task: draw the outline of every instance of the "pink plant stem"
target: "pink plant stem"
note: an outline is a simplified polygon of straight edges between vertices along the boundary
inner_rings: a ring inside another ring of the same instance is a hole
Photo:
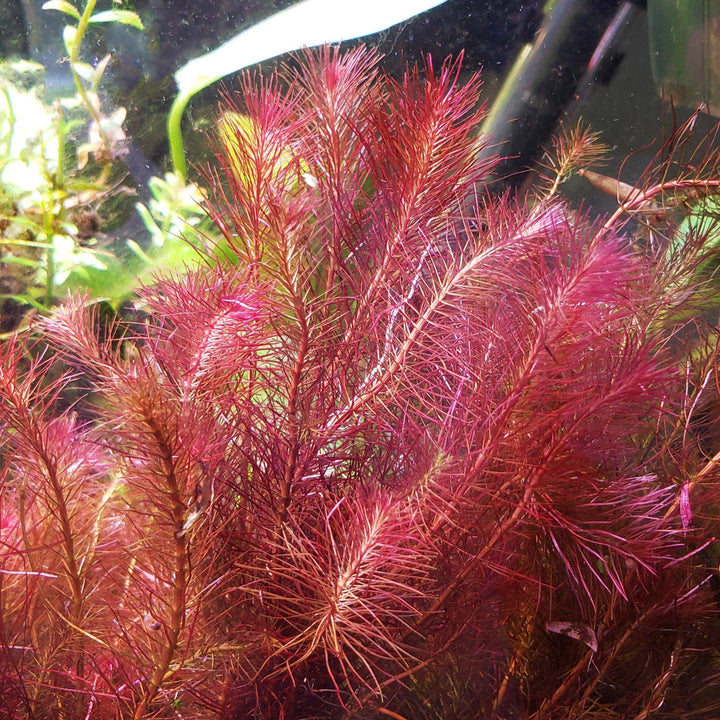
[[[287,410],[289,427],[289,449],[280,490],[280,505],[277,518],[277,524],[278,528],[284,524],[291,499],[292,488],[298,469],[297,462],[300,434],[300,423],[297,406],[302,376],[309,347],[309,331],[305,316],[305,308],[299,296],[295,294],[293,298],[296,313],[301,330],[300,346],[296,354],[289,391],[288,406]]]
[[[715,468],[717,467],[720,462],[720,450],[700,469],[696,475],[687,482],[687,493],[689,495],[698,483]],[[664,517],[666,519],[675,513],[678,509],[682,498],[678,495],[666,512]]]
[[[619,641],[614,645],[612,650],[599,670],[596,676],[586,689],[580,701],[581,705],[585,705],[597,686],[606,675],[614,661],[628,641],[631,636],[642,624],[645,619],[657,606],[652,606],[634,623],[627,629]],[[566,682],[556,691],[555,696],[563,689],[567,690],[570,684]],[[611,618],[612,605],[606,614],[606,618]],[[554,695],[550,706],[556,700]]]
[[[533,475],[527,484],[521,500],[510,515],[496,528],[494,532],[477,554],[470,558],[463,569],[447,585],[444,590],[416,624],[419,628],[426,622],[444,605],[460,583],[465,579],[481,560],[485,558],[505,534],[524,514],[534,492],[535,487],[551,457],[551,451],[542,466],[535,468]],[[517,382],[517,391],[513,397],[519,398],[527,384],[537,361],[538,354],[544,347],[544,337],[536,339],[533,349],[525,361],[523,370]],[[486,461],[485,452],[478,456],[469,473],[470,482],[481,473]],[[515,404],[511,402],[504,408],[503,415],[507,417]],[[496,433],[501,433],[504,425],[501,420],[496,426]]]
[[[183,526],[186,507],[182,500],[175,469],[172,450],[164,434],[150,413],[145,413],[145,421],[154,438],[160,454],[163,473],[171,506],[171,513],[174,529],[174,570],[172,582],[172,598],[169,622],[165,629],[167,641],[156,669],[134,713],[133,720],[139,720],[145,716],[149,706],[156,696],[162,684],[167,678],[169,669],[178,649],[180,634],[184,624],[186,591],[188,579],[188,557],[187,534],[180,532]]]
[[[59,481],[56,468],[52,462],[48,462],[46,466],[55,497],[56,504],[61,524],[66,567],[68,572],[68,580],[71,587],[73,600],[72,613],[73,620],[79,624],[81,616],[83,601],[83,584],[77,562],[72,528],[68,514],[63,489]]]
[[[532,716],[533,720],[540,720],[544,717],[558,704],[571,688],[576,687],[577,678],[587,666],[592,655],[592,651],[587,651],[566,676],[563,682],[558,687],[549,700],[545,700],[536,713]],[[620,650],[633,632],[635,625],[627,630],[603,665],[590,685],[588,690],[580,700],[583,706],[591,693],[604,676]],[[603,618],[602,625],[606,626],[611,619],[615,610],[615,602],[611,602]],[[617,598],[613,596],[613,601]]]
[[[646,720],[654,714],[664,703],[669,683],[675,676],[675,666],[682,649],[682,637],[679,633],[669,660],[668,666],[655,683],[650,693],[645,706],[632,720]]]
[[[343,427],[348,420],[359,412],[363,406],[388,387],[395,375],[402,370],[408,355],[417,344],[431,322],[433,317],[440,309],[454,288],[469,274],[493,254],[500,252],[497,248],[489,248],[475,257],[472,261],[466,264],[451,278],[443,289],[439,292],[414,325],[392,359],[376,381],[353,397],[346,407],[338,413],[333,415],[324,430],[328,436],[339,427]]]
[[[399,714],[385,708],[377,708],[377,713],[384,716],[389,717],[395,720],[407,720],[405,717]]]
[[[431,665],[435,661],[436,655],[434,654],[429,658],[423,660],[408,668],[402,672],[394,674],[378,684],[377,688],[367,692],[364,696],[358,699],[359,707],[364,707],[376,696],[376,692],[399,682],[418,673]],[[447,651],[458,639],[465,631],[464,626],[453,633],[437,651],[437,654],[441,654]],[[380,708],[376,710],[380,713]],[[350,715],[347,716],[349,720]]]
[[[466,578],[479,562],[483,560],[505,534],[524,514],[533,494],[541,473],[536,473],[526,488],[521,501],[514,510],[497,528],[482,548],[467,562],[465,566],[446,587],[429,609],[425,612],[415,626],[419,628],[432,617],[442,608],[461,582]]]
[[[601,228],[601,233],[607,233],[617,224],[623,214],[637,210],[660,194],[671,191],[683,191],[690,196],[696,191],[704,190],[711,194],[716,194],[720,189],[720,180],[707,179],[695,180],[679,180],[662,182],[651,187],[644,191],[638,191],[636,195],[621,204],[606,221]],[[695,485],[706,475],[717,466],[720,461],[720,451],[688,482],[688,492],[691,492]],[[678,509],[680,502],[679,496],[665,514],[666,519]]]
[[[75,543],[64,491],[58,477],[57,468],[53,460],[45,459],[46,466],[55,497],[56,505],[61,525],[65,558],[65,565],[72,594],[72,619],[77,626],[81,626],[82,621],[83,597],[83,582],[77,562]],[[84,675],[84,653],[82,645],[79,649],[75,670],[80,678]]]

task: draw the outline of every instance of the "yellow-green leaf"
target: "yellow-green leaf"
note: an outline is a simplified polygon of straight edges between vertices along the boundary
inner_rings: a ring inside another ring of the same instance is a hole
[[[68,54],[72,56],[73,50],[74,45],[77,34],[77,27],[70,25],[66,25],[63,29],[63,39],[66,50]]]
[[[42,10],[56,10],[71,16],[77,20],[80,20],[81,16],[76,7],[66,0],[49,0],[42,5]]]
[[[143,30],[144,27],[138,14],[132,11],[122,10],[109,10],[94,14],[90,17],[89,22],[94,23],[104,23],[115,22],[132,26],[139,30]]]

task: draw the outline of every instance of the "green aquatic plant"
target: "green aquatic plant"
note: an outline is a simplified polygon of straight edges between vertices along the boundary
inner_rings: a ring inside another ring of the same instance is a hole
[[[189,182],[172,173],[166,173],[164,178],[152,177],[149,182],[149,187],[152,197],[147,205],[137,204],[136,207],[150,236],[152,257],[148,257],[147,252],[132,240],[127,241],[134,253],[144,260],[147,268],[153,268],[159,265],[166,268],[178,268],[185,264],[197,261],[198,251],[207,245],[214,226],[209,220],[205,206],[206,197],[204,192],[196,183]]]
[[[494,163],[478,160],[479,79],[460,84],[458,62],[409,70],[400,82],[383,76],[375,54],[362,48],[346,53],[328,49],[305,54],[283,80],[245,78],[241,100],[225,102],[217,167],[209,173],[211,215],[227,245],[224,258],[163,279],[141,291],[141,317],[109,329],[83,295],[76,295],[41,324],[36,335],[0,347],[0,428],[4,450],[0,477],[0,712],[12,718],[396,718],[710,718],[720,710],[719,619],[708,556],[717,535],[719,446],[700,429],[717,424],[718,352],[716,325],[686,320],[695,304],[704,238],[692,233],[668,256],[678,213],[657,214],[653,243],[631,235],[632,202],[603,223],[568,207],[554,190],[569,170],[561,157],[549,165],[560,174],[528,198],[483,197],[478,189]],[[642,192],[674,210],[668,163]],[[714,179],[685,168],[685,187],[714,195]],[[593,156],[586,135],[580,133],[561,151],[574,158]],[[94,390],[67,408],[65,389]]]
[[[68,153],[73,129],[81,122],[76,104],[69,98],[48,103],[41,88],[45,69],[35,64],[22,61],[5,63],[0,70],[5,78],[0,104],[0,133],[3,139],[0,149],[0,186],[2,234],[3,294],[9,300],[48,308],[55,298],[56,290],[76,267],[85,266],[104,267],[102,255],[93,248],[95,201],[103,197],[103,190],[90,178],[81,178],[68,169]]]
[[[105,23],[118,23],[130,25],[139,30],[143,29],[142,21],[136,12],[117,8],[95,13],[97,0],[86,0],[85,6],[82,12],[69,0],[48,0],[43,5],[43,10],[53,10],[61,12],[75,20],[77,24],[67,24],[63,30],[63,39],[68,55],[69,66],[74,81],[78,96],[92,119],[89,131],[88,143],[81,147],[81,164],[86,163],[88,153],[92,152],[99,163],[107,168],[113,161],[124,154],[125,133],[121,127],[125,117],[125,108],[117,108],[109,115],[104,112],[98,91],[111,57],[108,53],[94,65],[81,61],[80,56],[82,46],[87,30],[91,25]]]
[[[136,14],[121,10],[94,13],[95,0],[88,0],[82,13],[68,0],[51,0],[43,6],[47,10],[59,10],[78,22],[66,26],[63,34],[76,93],[49,98],[44,91],[44,67],[24,61],[2,63],[3,89],[0,101],[0,214],[2,225],[3,298],[19,307],[32,305],[44,311],[52,305],[63,286],[72,286],[76,275],[87,277],[89,273],[112,273],[120,264],[111,250],[101,241],[102,207],[108,207],[108,200],[130,191],[112,175],[125,152],[124,107],[105,112],[100,97],[99,88],[110,59],[109,54],[93,66],[81,60],[81,47],[89,25],[106,22],[127,22],[140,27]],[[86,128],[86,141],[79,140],[79,128]]]
[[[83,62],[81,50],[89,28],[108,22],[120,22],[143,28],[136,13],[119,9],[95,12],[95,2],[87,2],[82,12],[65,0],[51,0],[44,5],[45,11],[60,11],[77,22],[67,24],[63,33],[75,90],[50,98],[44,88],[45,68],[26,61],[7,61],[0,66],[3,81],[0,99],[0,222],[3,274],[0,286],[6,316],[1,331],[13,331],[29,307],[45,312],[66,292],[81,289],[117,307],[159,266],[173,268],[197,262],[207,244],[205,236],[211,224],[202,208],[203,192],[192,182],[178,183],[172,175],[150,179],[148,204],[130,202],[136,190],[123,176],[126,141],[124,130],[125,108],[106,109],[100,90],[111,55],[107,55],[93,65]],[[122,237],[115,240],[105,232],[131,213],[135,204],[149,235],[149,244]]]

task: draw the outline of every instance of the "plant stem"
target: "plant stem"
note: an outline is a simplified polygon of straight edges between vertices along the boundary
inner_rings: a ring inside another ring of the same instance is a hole
[[[167,641],[159,661],[133,716],[134,720],[143,718],[167,677],[170,668],[180,643],[180,636],[185,620],[186,592],[188,580],[188,543],[186,534],[179,531],[183,528],[186,507],[182,500],[179,484],[175,469],[174,454],[164,434],[152,415],[148,412],[145,416],[145,422],[154,437],[159,453],[174,528],[172,594],[169,619],[165,629]]]
[[[642,207],[655,197],[663,193],[671,191],[681,191],[690,196],[696,191],[705,190],[711,194],[716,193],[720,190],[720,180],[704,179],[702,180],[676,180],[663,182],[653,186],[644,191],[637,190],[637,193],[621,204],[605,222],[601,229],[601,233],[606,233],[616,228],[622,215]]]
[[[55,231],[52,208],[48,209],[45,205],[43,208],[44,230],[47,243],[46,258],[46,275],[44,305],[47,309],[51,307],[54,295],[54,285],[55,265],[53,239],[54,241]],[[62,214],[62,207],[60,211]]]
[[[187,169],[181,124],[183,115],[189,101],[193,94],[186,92],[180,92],[174,100],[169,113],[167,121],[167,130],[170,153],[174,171],[176,175],[185,181],[187,176]]]
[[[309,349],[309,331],[305,317],[305,309],[299,296],[294,295],[294,304],[301,331],[301,341],[294,363],[287,410],[289,426],[289,451],[280,491],[280,505],[277,520],[278,529],[285,523],[292,494],[292,486],[297,473],[297,462],[300,438],[300,424],[298,416],[298,401],[300,394],[300,386],[305,362]]]
[[[87,0],[87,3],[77,26],[70,51],[70,68],[77,91],[83,103],[97,126],[102,143],[105,148],[110,149],[110,141],[102,125],[100,113],[98,109],[90,99],[86,91],[83,80],[77,72],[75,66],[79,59],[80,48],[92,16],[97,0]]]

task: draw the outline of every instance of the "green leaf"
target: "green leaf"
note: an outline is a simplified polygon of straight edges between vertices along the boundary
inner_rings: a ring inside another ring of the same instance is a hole
[[[95,76],[93,82],[93,89],[97,91],[102,78],[112,56],[108,52],[97,64],[95,70]]]
[[[132,11],[122,10],[109,10],[93,14],[88,21],[91,23],[106,23],[115,22],[132,26],[139,30],[143,30],[144,27],[138,14]]]
[[[89,83],[92,82],[95,76],[95,68],[91,65],[87,63],[81,62],[77,62],[73,64],[73,68],[78,75],[84,80]]]
[[[22,304],[27,304],[45,313],[48,309],[45,305],[35,299],[29,294],[9,294],[0,295],[0,297],[12,299]],[[32,288],[31,290],[28,292],[32,292]]]
[[[71,16],[79,21],[81,17],[79,12],[72,3],[68,2],[68,0],[49,0],[42,5],[42,10],[56,10]]]
[[[128,247],[134,254],[138,258],[148,265],[154,265],[153,260],[140,246],[137,242],[132,239],[127,239],[126,243]]]
[[[2,257],[2,261],[4,265],[11,265],[13,264],[22,266],[27,267],[35,268],[39,265],[39,261],[34,259],[16,256],[10,254],[6,254]]]
[[[720,248],[720,195],[711,195],[701,199],[692,205],[688,214],[681,223],[669,247],[669,252],[677,252],[689,238],[695,238],[704,237],[705,248]]]
[[[68,291],[89,293],[93,298],[105,298],[114,305],[120,304],[138,285],[135,272],[116,259],[107,259],[107,269],[102,269],[88,265],[78,265],[74,266],[66,279],[58,289],[58,294],[63,294]]]
[[[66,50],[68,54],[72,56],[73,50],[74,45],[77,34],[77,27],[70,25],[66,25],[63,29],[63,39]]]
[[[155,221],[147,207],[140,203],[137,203],[136,208],[148,232],[154,235],[162,235],[162,231]],[[134,253],[136,249],[131,245]],[[127,241],[129,243],[135,241]]]
[[[8,219],[14,224],[16,224],[29,230],[33,233],[40,233],[42,230],[42,224],[29,219],[28,217],[20,216],[12,216]],[[3,238],[3,243],[10,245],[21,245],[37,247],[48,247],[47,243],[39,243],[15,239]]]

